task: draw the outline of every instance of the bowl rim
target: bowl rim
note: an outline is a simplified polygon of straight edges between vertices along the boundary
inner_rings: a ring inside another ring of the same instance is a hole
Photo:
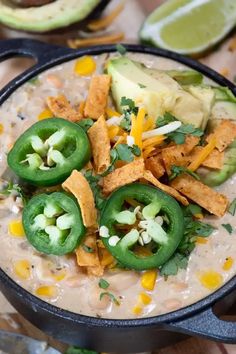
[[[236,287],[236,274],[221,287],[212,293],[194,303],[187,306],[171,312],[159,315],[148,317],[129,319],[123,319],[101,318],[80,314],[58,307],[37,297],[21,286],[9,276],[0,267],[0,283],[9,288],[35,311],[42,310],[52,315],[78,324],[95,327],[124,328],[146,326],[154,326],[174,322],[183,318],[189,317],[210,307],[227,295],[231,293]],[[0,92],[0,105],[2,105],[14,91],[25,83],[30,79],[50,68],[77,58],[84,55],[97,55],[115,52],[117,51],[116,45],[105,45],[89,47],[76,50],[72,50],[68,48],[60,48],[56,51],[54,46],[46,45],[50,50],[45,55],[43,60],[39,60],[37,64],[18,76],[3,88]],[[205,76],[214,81],[219,85],[228,87],[236,97],[236,85],[235,85],[217,72],[203,64],[193,59],[174,52],[158,48],[155,48],[142,45],[128,44],[124,43],[123,45],[129,52],[145,54],[150,54],[159,57],[170,59],[200,72]],[[35,41],[35,43],[42,44]]]

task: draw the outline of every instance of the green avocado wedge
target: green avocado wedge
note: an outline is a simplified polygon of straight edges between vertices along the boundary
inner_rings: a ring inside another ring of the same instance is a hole
[[[38,7],[21,8],[16,6],[8,0],[0,0],[0,23],[12,28],[19,30],[35,32],[44,32],[71,25],[84,19],[95,9],[100,2],[99,0],[57,0],[51,3]]]

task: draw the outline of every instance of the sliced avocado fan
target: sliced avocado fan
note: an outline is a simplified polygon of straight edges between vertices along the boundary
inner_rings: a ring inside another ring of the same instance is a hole
[[[57,0],[51,3],[39,7],[21,8],[16,6],[8,0],[0,0],[0,23],[12,28],[20,30],[36,32],[44,32],[56,29],[61,27],[65,27],[82,20],[86,18],[96,7],[99,4],[100,0]]]
[[[112,94],[118,109],[122,112],[120,105],[121,99],[124,95],[138,103],[144,104],[149,115],[154,118],[162,115],[166,112],[173,114],[179,120],[186,124],[191,124],[198,128],[205,129],[209,118],[215,95],[213,89],[209,88],[202,88],[199,86],[189,86],[187,91],[166,72],[156,70],[155,75],[149,75],[151,72],[137,62],[133,61],[126,57],[119,58],[110,60],[107,67],[108,72],[112,78]]]

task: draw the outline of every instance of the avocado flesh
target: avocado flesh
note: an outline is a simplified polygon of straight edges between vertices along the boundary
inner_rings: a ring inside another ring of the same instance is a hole
[[[203,79],[203,75],[200,73],[196,71],[192,70],[182,70],[184,71],[178,70],[159,70],[148,68],[144,66],[143,65],[143,69],[146,73],[155,78],[158,72],[163,72],[165,73],[176,81],[181,85],[199,85],[202,83]]]
[[[195,97],[190,93],[186,91],[173,79],[165,73],[157,71],[155,78],[146,73],[139,64],[125,57],[121,57],[109,61],[107,69],[109,74],[112,76],[112,91],[113,97],[120,112],[122,111],[120,105],[121,98],[124,96],[133,100],[137,103],[144,104],[149,115],[155,118],[167,112],[171,113],[179,120],[186,124],[192,124],[197,127],[205,128],[206,120],[206,114],[204,106],[201,100]]]
[[[8,0],[0,0],[0,23],[15,29],[27,31],[40,32],[44,32],[58,28],[65,27],[82,20],[90,14],[99,3],[99,0],[70,0],[68,4],[68,0],[57,0],[51,3],[38,7],[22,8],[15,6]]]

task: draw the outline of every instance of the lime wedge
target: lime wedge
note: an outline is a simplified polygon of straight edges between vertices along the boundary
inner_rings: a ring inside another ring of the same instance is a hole
[[[152,12],[146,20],[141,28],[140,35],[141,40],[152,44],[159,47],[171,50],[184,54],[195,55],[205,51],[217,43],[228,34],[236,24],[236,0],[169,0]]]

